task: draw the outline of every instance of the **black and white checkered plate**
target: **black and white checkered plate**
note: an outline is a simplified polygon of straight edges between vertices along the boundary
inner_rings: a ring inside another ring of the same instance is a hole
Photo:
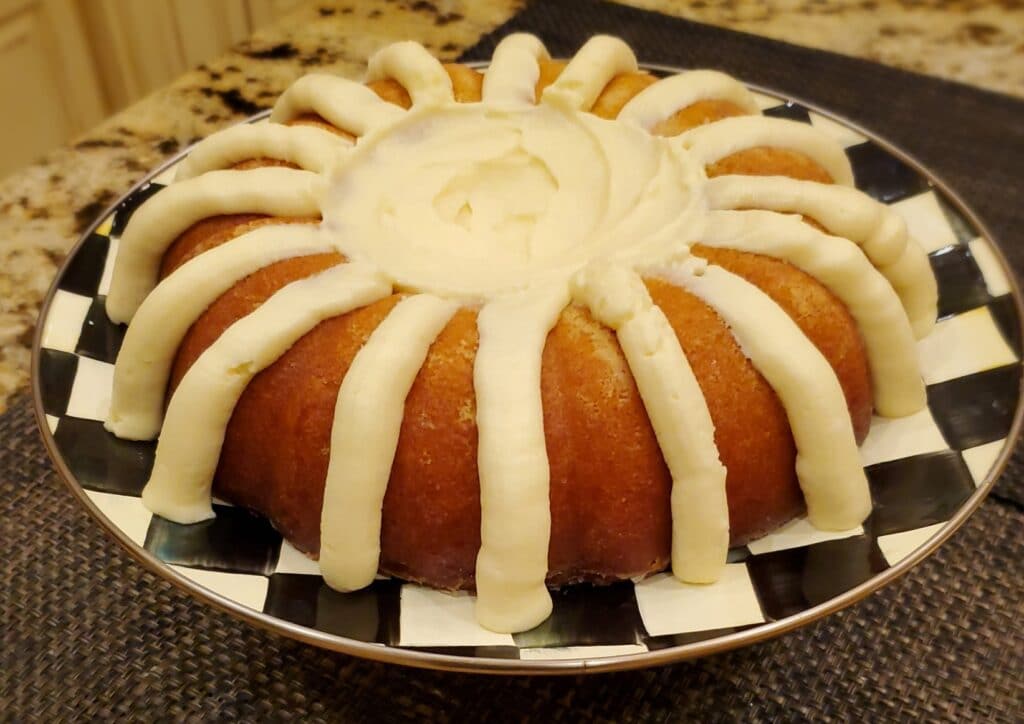
[[[259,625],[311,643],[365,657],[427,667],[496,672],[574,672],[637,667],[697,656],[768,638],[849,605],[909,569],[949,536],[981,501],[1004,464],[1020,423],[1021,319],[1019,294],[1001,255],[977,221],[943,185],[892,146],[808,106],[758,92],[765,114],[810,123],[835,137],[845,147],[861,189],[896,210],[928,253],[939,283],[939,324],[919,348],[929,408],[905,419],[876,420],[861,450],[875,506],[864,526],[841,533],[819,532],[802,520],[731,553],[723,579],[713,587],[685,586],[667,575],[600,588],[579,586],[554,593],[554,615],[534,630],[514,635],[492,633],[475,624],[472,599],[381,578],[368,589],[346,595],[326,587],[315,565],[290,546],[263,518],[228,505],[215,505],[216,520],[184,527],[150,515],[139,499],[152,462],[155,444],[118,440],[103,429],[110,398],[113,366],[125,329],[108,321],[103,306],[119,238],[133,210],[170,181],[177,158],[141,183],[95,224],[70,254],[43,308],[35,352],[34,394],[43,435],[58,470],[92,515],[146,567],[203,600]]]

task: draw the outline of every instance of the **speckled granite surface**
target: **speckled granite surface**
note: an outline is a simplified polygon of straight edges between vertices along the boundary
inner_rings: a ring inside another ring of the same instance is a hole
[[[275,97],[297,76],[314,69],[359,77],[369,54],[397,39],[417,39],[442,58],[452,58],[516,12],[526,0],[455,0],[371,2],[313,0],[255,37],[113,117],[64,148],[54,150],[36,164],[0,181],[0,412],[10,394],[27,384],[31,341],[37,309],[62,258],[84,228],[149,169],[193,141],[271,105]],[[628,4],[813,47],[823,48],[1024,96],[1024,3],[1020,0],[832,0],[827,3],[810,0],[695,0],[629,0]]]

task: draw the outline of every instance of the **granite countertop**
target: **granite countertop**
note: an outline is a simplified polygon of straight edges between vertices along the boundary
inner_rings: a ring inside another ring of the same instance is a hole
[[[160,161],[198,139],[266,108],[297,77],[314,69],[359,78],[368,57],[381,46],[400,39],[417,39],[443,59],[452,59],[522,7],[524,0],[458,0],[363,2],[344,0],[310,2],[220,57],[188,73],[27,168],[0,182],[0,412],[10,395],[27,385],[32,334],[39,306],[62,259],[86,227],[112,202]],[[691,0],[627,0],[626,4],[804,45],[843,53],[1024,97],[1024,5],[1018,0],[834,0],[827,3],[810,0]]]

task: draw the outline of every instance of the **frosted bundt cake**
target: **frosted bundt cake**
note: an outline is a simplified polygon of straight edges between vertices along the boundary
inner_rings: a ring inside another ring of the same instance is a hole
[[[279,98],[268,122],[229,128],[199,143],[180,166],[176,180],[135,212],[121,239],[106,309],[112,321],[130,323],[117,361],[108,430],[125,439],[160,439],[143,502],[157,514],[183,524],[210,518],[211,494],[266,515],[293,545],[318,560],[327,584],[342,591],[366,587],[379,572],[445,589],[475,589],[480,624],[504,632],[528,630],[550,615],[549,586],[642,577],[667,567],[683,582],[712,583],[724,568],[728,547],[763,535],[803,512],[820,529],[856,527],[872,505],[857,449],[873,414],[902,417],[926,404],[914,346],[935,321],[936,285],[926,258],[895,214],[853,188],[852,170],[841,147],[810,125],[763,117],[747,88],[721,73],[699,69],[659,80],[639,70],[631,49],[615,37],[594,37],[568,63],[550,60],[540,40],[520,33],[502,40],[486,72],[438,62],[416,43],[394,43],[371,58],[366,85],[323,74],[300,78]]]

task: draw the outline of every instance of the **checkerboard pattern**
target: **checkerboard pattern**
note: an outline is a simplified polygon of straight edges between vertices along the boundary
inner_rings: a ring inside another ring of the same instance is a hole
[[[118,440],[102,429],[109,405],[113,366],[125,329],[108,321],[103,306],[119,237],[135,208],[171,181],[167,171],[133,191],[75,250],[62,272],[44,320],[38,384],[50,432],[71,473],[103,515],[134,542],[201,587],[269,616],[350,640],[454,655],[538,660],[581,659],[630,654],[707,640],[788,617],[824,602],[868,580],[905,558],[942,528],[987,477],[1006,441],[1020,394],[1021,327],[1007,277],[991,246],[945,196],[909,165],[850,128],[799,105],[757,93],[764,114],[812,124],[839,139],[851,159],[859,187],[896,210],[928,252],[940,286],[939,324],[919,346],[930,407],[912,417],[876,421],[861,451],[870,483],[875,509],[864,525],[841,533],[817,531],[803,519],[731,553],[722,581],[710,587],[685,585],[665,574],[601,588],[578,586],[553,592],[554,615],[534,630],[514,635],[495,634],[475,624],[472,596],[443,593],[383,578],[364,590],[344,595],[325,586],[316,565],[295,550],[263,519],[241,509],[217,503],[215,520],[184,527],[150,514],[138,499],[152,464],[155,444]]]

